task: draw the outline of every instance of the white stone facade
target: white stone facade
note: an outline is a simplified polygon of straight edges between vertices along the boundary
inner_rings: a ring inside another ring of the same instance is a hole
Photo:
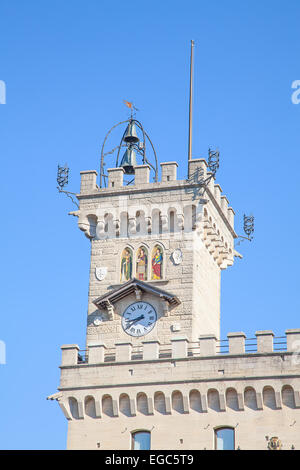
[[[123,186],[123,168],[108,169],[108,188],[97,188],[95,171],[81,172],[80,210],[76,212],[79,227],[91,241],[91,257],[87,328],[85,351],[80,353],[78,345],[66,345],[62,347],[61,379],[58,394],[48,397],[58,401],[68,421],[68,449],[131,449],[132,433],[140,429],[151,432],[151,449],[215,449],[215,430],[223,426],[234,429],[235,449],[266,449],[269,437],[279,436],[284,449],[300,448],[299,418],[300,398],[300,369],[298,357],[300,330],[288,330],[279,347],[271,331],[256,332],[253,351],[249,352],[245,335],[241,332],[228,334],[228,343],[220,343],[220,292],[221,272],[234,262],[234,213],[218,184],[211,178],[204,193],[202,182],[209,176],[205,160],[189,161],[189,176],[187,180],[176,180],[177,162],[162,163],[162,182],[149,183],[149,167],[142,165],[135,168],[135,185]],[[143,337],[130,336],[121,324],[123,312],[137,300],[152,304],[158,318],[154,328]],[[151,255],[157,245],[163,255],[161,279],[152,279]],[[126,247],[131,252],[131,281],[125,282],[121,277],[122,252]],[[140,247],[144,247],[148,257],[143,282],[134,281],[139,275],[137,261]]]

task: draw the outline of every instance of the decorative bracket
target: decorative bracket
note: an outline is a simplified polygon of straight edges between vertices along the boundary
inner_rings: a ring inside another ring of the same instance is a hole
[[[106,302],[106,308],[108,313],[108,317],[110,321],[114,320],[114,308],[113,303],[112,305],[108,299]]]

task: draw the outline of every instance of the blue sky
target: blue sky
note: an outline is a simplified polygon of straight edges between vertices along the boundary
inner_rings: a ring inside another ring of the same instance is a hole
[[[78,228],[76,219],[67,214],[73,207],[71,201],[56,192],[56,164],[68,162],[71,169],[69,191],[79,191],[80,170],[99,169],[101,146],[106,132],[115,123],[127,118],[127,110],[122,99],[132,100],[140,110],[139,117],[155,145],[159,161],[179,161],[179,178],[185,178],[187,170],[189,50],[191,38],[195,40],[193,158],[206,157],[208,147],[220,149],[221,163],[217,180],[236,212],[236,231],[241,235],[243,212],[255,214],[255,239],[237,247],[245,257],[222,274],[221,322],[223,338],[229,331],[243,331],[249,336],[262,329],[272,329],[279,337],[286,329],[299,327],[299,278],[297,261],[299,224],[298,206],[300,105],[291,103],[291,83],[300,78],[300,3],[295,0],[287,2],[275,0],[254,1],[214,0],[130,2],[90,0],[38,1],[2,0],[0,6],[0,79],[5,82],[7,90],[6,105],[0,105],[0,123],[2,250],[0,339],[6,342],[7,363],[0,366],[0,449],[65,449],[67,424],[57,404],[46,400],[47,396],[55,392],[59,382],[60,345],[75,342],[84,347],[87,303],[90,245]]]

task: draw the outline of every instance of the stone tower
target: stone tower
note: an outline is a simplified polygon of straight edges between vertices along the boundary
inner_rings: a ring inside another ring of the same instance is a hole
[[[124,184],[125,165],[109,169],[106,187],[97,187],[97,171],[81,171],[81,192],[77,196],[81,208],[73,214],[78,217],[78,226],[91,241],[90,276],[85,350],[81,352],[76,344],[62,345],[61,379],[58,393],[49,397],[58,401],[68,421],[68,449],[166,449],[261,448],[267,448],[265,436],[276,437],[274,447],[282,445],[278,435],[285,440],[285,446],[299,445],[299,423],[291,424],[300,406],[299,387],[299,367],[292,352],[300,330],[287,330],[280,352],[273,346],[274,340],[272,331],[256,331],[255,346],[251,353],[247,352],[247,341],[243,332],[228,333],[227,348],[222,350],[220,339],[220,293],[221,271],[234,263],[234,213],[220,187],[209,172],[205,159],[189,160],[187,179],[177,180],[177,162],[161,163],[161,181],[150,182],[151,167],[146,163],[132,166],[135,181],[129,185]]]

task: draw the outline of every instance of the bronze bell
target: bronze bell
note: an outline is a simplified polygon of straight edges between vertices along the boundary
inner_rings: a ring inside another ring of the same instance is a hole
[[[136,155],[134,150],[130,145],[126,150],[121,161],[121,162],[120,166],[124,168],[125,172],[125,174],[134,174],[134,166],[136,166]]]
[[[136,127],[133,121],[130,121],[127,127],[124,138],[123,140],[127,143],[131,144],[135,144],[139,142],[140,139],[138,137],[136,131]]]

